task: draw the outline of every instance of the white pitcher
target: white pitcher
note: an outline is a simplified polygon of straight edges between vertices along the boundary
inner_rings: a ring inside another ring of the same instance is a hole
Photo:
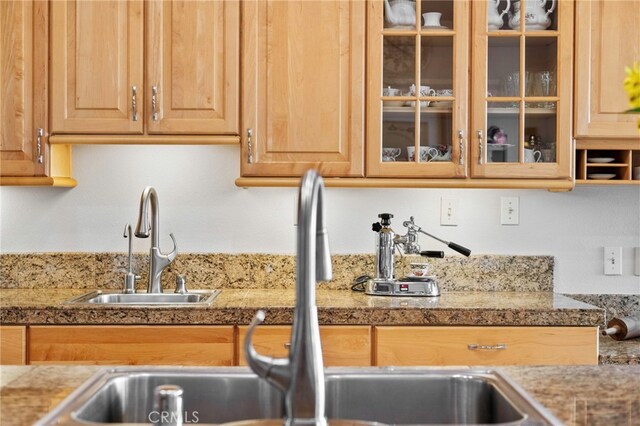
[[[488,1],[487,8],[487,29],[490,31],[499,30],[503,25],[503,16],[509,11],[510,5],[510,0],[507,0],[506,8],[502,12],[498,12],[498,8],[501,0]]]
[[[416,8],[415,1],[409,0],[384,0],[385,16],[385,21],[394,26],[416,26]]]
[[[526,30],[545,30],[550,26],[551,22],[550,14],[555,10],[556,0],[552,0],[551,7],[545,11],[546,0],[527,0],[526,5],[525,18]],[[516,31],[520,29],[521,14],[519,1],[514,2],[514,14],[510,15],[509,26]]]

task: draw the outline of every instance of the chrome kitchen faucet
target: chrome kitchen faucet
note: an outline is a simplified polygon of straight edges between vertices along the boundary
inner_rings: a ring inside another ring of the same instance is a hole
[[[152,187],[148,185],[144,190],[141,196],[139,214],[135,235],[140,238],[146,238],[151,236],[151,243],[149,261],[149,272],[147,293],[162,293],[161,279],[161,275],[164,269],[175,259],[177,252],[177,247],[175,239],[171,232],[170,235],[174,246],[172,251],[168,254],[161,254],[159,246],[159,203],[156,190]],[[149,223],[149,216],[151,216],[151,223]]]
[[[250,326],[244,342],[244,351],[247,363],[254,372],[285,393],[286,425],[326,425],[325,408],[325,381],[317,312],[315,287],[317,282],[330,280],[332,275],[331,262],[327,232],[324,225],[325,215],[323,204],[324,192],[323,180],[315,170],[308,170],[302,178],[299,191],[296,272],[296,302],[292,327],[291,344],[288,358],[274,358],[258,354],[251,342],[256,326],[265,320],[264,312],[258,311]]]

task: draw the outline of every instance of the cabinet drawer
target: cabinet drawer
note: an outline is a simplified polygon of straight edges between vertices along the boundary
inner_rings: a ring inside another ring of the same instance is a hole
[[[598,340],[597,327],[376,327],[376,344],[377,366],[394,365],[556,365],[585,364],[596,365],[598,361]]]
[[[25,365],[26,361],[26,326],[0,326],[0,365]]]
[[[54,326],[32,326],[29,333],[29,364],[117,364],[170,365],[209,365],[228,366],[233,364],[234,336],[233,326]]]
[[[323,353],[324,366],[371,366],[371,330],[369,326],[321,326],[320,331]],[[261,354],[276,357],[286,357],[288,353],[288,348],[284,346],[290,342],[291,332],[291,326],[259,326],[253,337],[254,348]],[[239,365],[246,365],[243,347],[248,327],[239,326],[238,347]]]

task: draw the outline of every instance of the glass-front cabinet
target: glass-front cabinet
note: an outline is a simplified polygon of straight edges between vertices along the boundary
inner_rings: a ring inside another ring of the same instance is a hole
[[[571,177],[571,135],[573,4],[572,0],[381,0],[368,2],[367,95],[367,123],[366,164],[368,177],[430,178],[567,179]],[[524,11],[524,26],[520,22],[520,11]]]
[[[387,0],[368,3],[368,8],[367,150],[367,177],[421,177],[444,178],[465,177],[467,125],[469,98],[468,53],[470,2],[455,0]]]
[[[571,174],[571,132],[573,9],[573,2],[562,0],[491,0],[473,2],[472,64],[472,112],[470,164],[472,177],[489,178],[569,178]],[[524,10],[525,24],[521,25],[520,12]]]

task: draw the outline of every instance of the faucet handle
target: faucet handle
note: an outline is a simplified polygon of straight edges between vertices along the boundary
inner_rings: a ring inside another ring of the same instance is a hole
[[[170,239],[171,237],[173,243],[173,247],[172,251],[168,254],[166,256],[168,261],[171,262],[176,258],[177,252],[177,246],[175,238],[173,234],[174,233],[170,233]]]
[[[177,275],[176,278],[176,288],[174,292],[175,293],[181,294],[185,294],[188,292],[186,288],[186,280],[184,275]]]

